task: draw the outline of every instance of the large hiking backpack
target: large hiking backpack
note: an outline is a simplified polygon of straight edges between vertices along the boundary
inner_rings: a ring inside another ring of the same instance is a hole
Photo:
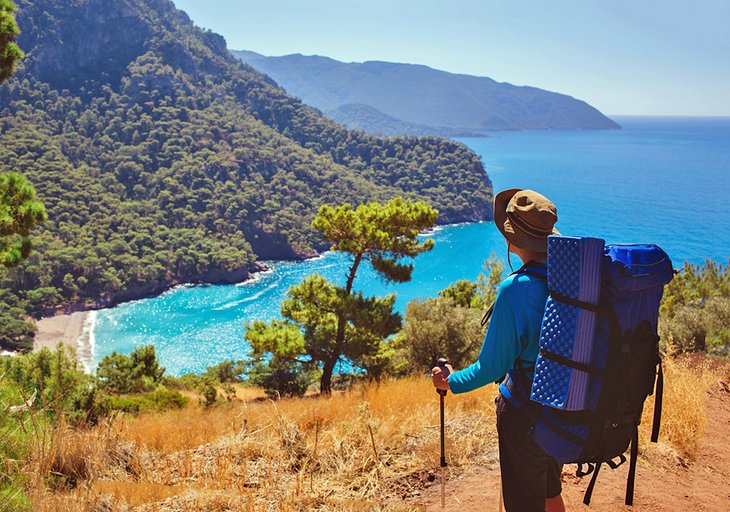
[[[536,412],[532,435],[536,443],[560,463],[578,463],[578,476],[593,475],[584,497],[584,504],[589,504],[599,471],[604,463],[614,469],[626,461],[625,451],[631,446],[625,504],[632,505],[638,442],[638,431],[645,399],[656,390],[652,442],[657,441],[660,422],[663,380],[657,333],[658,312],[664,286],[673,278],[672,264],[666,253],[654,245],[604,245],[603,239],[551,236],[548,241],[548,299],[541,328],[540,347],[530,396],[532,407]]]

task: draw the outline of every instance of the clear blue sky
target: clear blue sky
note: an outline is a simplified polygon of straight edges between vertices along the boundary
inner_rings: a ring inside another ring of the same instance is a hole
[[[317,54],[348,62],[375,60],[424,64],[442,70],[484,76],[519,85],[530,85],[570,95],[584,100],[610,115],[730,115],[730,0],[216,0],[174,0],[177,6],[187,12],[198,26],[211,29],[227,38],[229,48],[252,50],[266,55]]]

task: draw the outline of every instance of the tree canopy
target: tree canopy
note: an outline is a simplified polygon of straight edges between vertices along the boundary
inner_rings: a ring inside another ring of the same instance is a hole
[[[0,265],[7,267],[17,266],[21,261],[29,256],[31,249],[30,232],[38,224],[47,220],[47,215],[43,204],[36,200],[35,191],[23,176],[11,172],[0,175]]]
[[[18,46],[15,41],[19,33],[19,29],[15,17],[15,6],[12,0],[0,0],[0,84],[8,79],[14,71],[16,63],[23,57],[23,53]]]
[[[327,240],[333,242],[332,250],[350,253],[353,257],[353,266],[348,276],[347,291],[351,291],[352,283],[357,267],[363,259],[368,260],[379,274],[388,281],[405,282],[410,280],[413,268],[413,263],[400,263],[400,259],[414,257],[433,248],[433,240],[419,241],[418,236],[420,232],[433,226],[438,215],[437,211],[424,203],[410,201],[397,197],[384,205],[373,203],[362,205],[354,209],[348,204],[336,207],[323,205],[313,223],[313,227],[321,231]]]
[[[97,375],[102,388],[117,393],[131,393],[151,390],[161,379],[165,370],[158,362],[154,345],[143,345],[134,349],[129,356],[115,352],[106,356],[99,362]]]

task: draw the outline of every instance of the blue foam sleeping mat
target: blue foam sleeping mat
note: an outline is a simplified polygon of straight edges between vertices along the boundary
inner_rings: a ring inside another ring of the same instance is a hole
[[[548,240],[548,288],[550,293],[598,305],[601,291],[601,269],[605,243],[603,239],[584,237],[550,236]],[[539,343],[540,349],[582,363],[591,364],[597,319],[596,313],[557,300],[551,296],[547,301],[542,323]],[[590,375],[586,372],[563,365],[541,354],[537,358],[530,400],[559,409],[572,411],[590,408],[589,397]]]

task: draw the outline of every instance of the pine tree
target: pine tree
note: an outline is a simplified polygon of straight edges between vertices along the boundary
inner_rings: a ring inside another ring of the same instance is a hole
[[[400,329],[402,321],[401,315],[394,311],[395,294],[384,297],[366,297],[352,289],[358,270],[363,262],[369,262],[381,278],[393,282],[405,282],[410,280],[414,266],[412,262],[402,262],[432,249],[434,240],[421,241],[418,237],[420,232],[433,226],[438,212],[423,202],[414,202],[397,197],[386,204],[372,203],[361,205],[354,209],[348,204],[337,207],[322,206],[312,225],[333,243],[331,250],[347,253],[351,259],[344,288],[329,282],[323,277],[315,274],[308,277],[298,285],[291,287],[281,309],[286,320],[266,323],[260,321],[249,324],[246,338],[252,346],[254,355],[269,354],[272,358],[269,365],[276,366],[288,361],[321,367],[320,392],[327,394],[331,392],[333,371],[337,362],[343,357],[355,365],[362,365],[364,359],[376,355],[383,340]]]
[[[23,176],[13,172],[0,174],[0,265],[7,267],[16,266],[29,255],[31,249],[30,232],[37,224],[46,220],[47,216],[43,204],[36,200],[35,191]]]
[[[22,175],[11,173],[0,174],[0,265],[7,267],[16,266],[29,255],[31,248],[29,233],[37,224],[46,220],[47,216],[43,205],[35,199],[35,191]],[[11,0],[0,0],[0,84],[8,79],[14,71],[16,63],[24,54],[14,42],[19,30],[14,16],[15,6]]]

